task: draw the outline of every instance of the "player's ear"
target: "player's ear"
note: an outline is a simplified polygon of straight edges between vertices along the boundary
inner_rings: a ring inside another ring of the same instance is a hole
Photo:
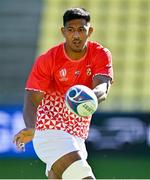
[[[61,27],[61,32],[64,37],[65,37],[65,28],[63,27]]]
[[[90,26],[89,29],[88,36],[90,37],[93,31],[93,27]]]

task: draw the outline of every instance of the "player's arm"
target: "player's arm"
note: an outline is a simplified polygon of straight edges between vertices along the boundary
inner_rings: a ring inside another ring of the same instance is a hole
[[[23,149],[25,144],[29,142],[33,139],[34,136],[35,126],[37,115],[37,108],[39,105],[44,95],[44,93],[37,91],[26,91],[25,94],[24,102],[23,115],[24,121],[26,126],[27,127],[23,129],[18,133],[14,136],[14,144],[15,142],[18,149]]]
[[[37,107],[38,107],[40,103],[43,98],[44,94],[43,92],[35,91],[31,91],[27,90],[25,93],[24,104],[23,112],[23,116],[26,127],[27,128],[33,128],[35,127],[36,119],[37,111]]]
[[[112,81],[111,77],[103,75],[96,75],[95,77],[94,75],[93,82],[93,90],[98,99],[98,103],[102,102],[103,101],[107,98],[107,95],[111,85],[111,81]]]

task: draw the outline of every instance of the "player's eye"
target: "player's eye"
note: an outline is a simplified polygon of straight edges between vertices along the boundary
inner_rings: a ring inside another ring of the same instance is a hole
[[[81,28],[80,27],[79,32],[85,32],[87,30],[85,28]]]
[[[68,33],[69,32],[73,32],[74,31],[73,28],[67,28]]]

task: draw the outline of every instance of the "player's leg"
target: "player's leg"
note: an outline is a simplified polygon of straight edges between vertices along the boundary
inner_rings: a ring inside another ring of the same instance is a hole
[[[83,160],[78,160],[74,162],[64,171],[62,175],[62,179],[96,179],[93,174],[91,167],[89,165],[86,160],[82,159]]]
[[[78,151],[73,151],[75,152],[71,152],[63,156],[54,163],[51,168],[57,177],[57,178],[61,179],[62,177],[62,175],[66,168],[67,170],[68,166],[72,164],[73,162],[81,159],[80,154],[79,155]],[[49,177],[49,173],[51,177],[51,173],[49,170],[48,175],[48,179]]]
[[[74,151],[74,152],[69,153],[65,155],[59,159],[53,164],[52,168],[51,168],[57,177],[57,178],[62,179],[70,179],[74,178],[74,179],[78,178],[83,179],[95,179],[91,169],[87,162],[85,162],[87,161],[82,159],[78,151]],[[50,178],[51,178],[51,176],[47,176]]]
[[[63,175],[63,180],[64,179],[73,179],[71,178],[65,178],[64,176],[67,175],[67,177],[68,177],[69,173],[71,177],[74,172],[74,175],[79,174],[81,174],[77,172],[84,172],[84,175],[80,178],[73,178],[75,179],[84,179],[82,178],[89,179],[93,179],[90,177],[94,177],[92,174],[92,176],[87,172],[92,172],[87,162],[86,161],[87,157],[87,153],[84,140],[80,138],[72,136],[64,131],[56,130],[48,130],[46,131],[35,131],[35,133],[33,141],[34,148],[36,153],[41,160],[45,163],[46,163],[46,177],[47,175],[49,179],[61,179]]]

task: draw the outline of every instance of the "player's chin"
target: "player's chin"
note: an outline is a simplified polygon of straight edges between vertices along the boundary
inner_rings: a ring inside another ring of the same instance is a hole
[[[78,53],[82,52],[82,49],[73,49],[73,51]]]
[[[83,46],[73,46],[72,49],[74,52],[82,52],[84,50]]]

